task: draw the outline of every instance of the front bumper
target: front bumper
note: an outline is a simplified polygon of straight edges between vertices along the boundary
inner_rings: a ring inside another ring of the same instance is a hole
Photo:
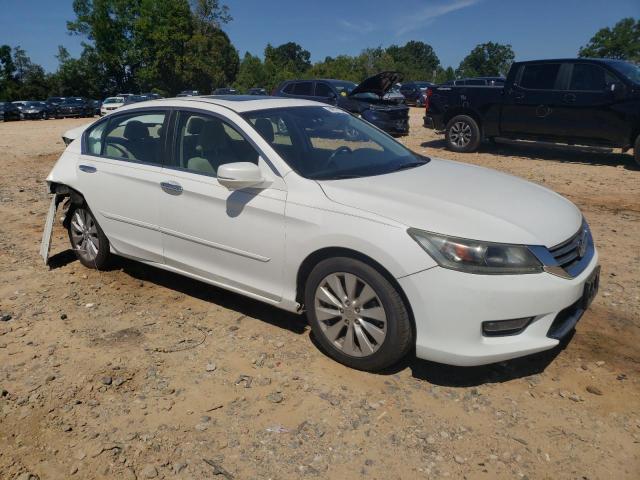
[[[392,135],[399,136],[409,135],[409,126],[408,119],[401,119],[391,120],[376,118],[372,119],[366,119],[371,123],[382,130]]]
[[[520,275],[475,275],[436,267],[398,279],[409,301],[416,322],[416,355],[420,358],[451,365],[468,366],[488,364],[523,356],[550,349],[558,345],[561,337],[571,330],[583,312],[571,308],[578,305],[583,295],[585,283],[598,264],[598,255],[595,251],[590,263],[576,278],[566,279],[547,273]],[[526,329],[517,335],[488,337],[482,335],[482,322],[512,319],[534,317]],[[558,322],[554,322],[561,314],[567,317],[569,323],[563,323],[562,335],[557,335]]]

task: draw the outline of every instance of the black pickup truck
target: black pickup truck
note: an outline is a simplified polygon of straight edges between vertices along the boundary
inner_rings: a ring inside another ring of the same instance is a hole
[[[482,140],[496,137],[595,146],[619,147],[625,150],[634,147],[635,161],[640,165],[640,67],[624,61],[603,59],[560,59],[513,63],[504,86],[461,86],[441,85],[428,89],[424,120],[424,127],[444,131],[448,148],[460,152],[471,152],[477,150]]]

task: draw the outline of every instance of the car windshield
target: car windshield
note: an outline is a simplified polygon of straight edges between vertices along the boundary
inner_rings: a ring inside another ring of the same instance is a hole
[[[41,105],[41,103],[36,101],[26,101],[28,102],[24,102],[24,106],[28,108],[40,107]]]
[[[376,128],[341,109],[329,106],[309,106],[272,109],[247,112],[242,115],[299,175],[310,179],[325,180],[374,176],[424,165],[428,159],[412,152],[389,136]]]
[[[335,88],[338,93],[338,94],[342,94],[343,92],[348,95],[356,86],[356,84],[352,82],[331,82],[332,86]]]
[[[633,82],[639,84],[640,84],[640,66],[628,62],[620,61],[616,61],[609,64],[617,71]]]
[[[103,103],[104,104],[120,103],[124,103],[125,99],[122,97],[110,97],[106,99],[105,99]]]

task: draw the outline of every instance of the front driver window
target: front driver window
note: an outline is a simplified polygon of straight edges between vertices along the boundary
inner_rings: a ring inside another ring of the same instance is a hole
[[[204,114],[188,112],[180,112],[178,120],[178,133],[174,167],[203,175],[216,176],[218,168],[223,164],[238,162],[249,162],[258,164],[258,154],[252,145],[234,127],[218,118]]]

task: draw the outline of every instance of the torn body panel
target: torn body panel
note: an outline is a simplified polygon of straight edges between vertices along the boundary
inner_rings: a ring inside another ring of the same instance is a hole
[[[50,246],[56,211],[59,204],[62,199],[62,196],[58,194],[54,194],[51,201],[45,223],[40,250],[40,254],[44,261],[45,265],[48,265]]]

